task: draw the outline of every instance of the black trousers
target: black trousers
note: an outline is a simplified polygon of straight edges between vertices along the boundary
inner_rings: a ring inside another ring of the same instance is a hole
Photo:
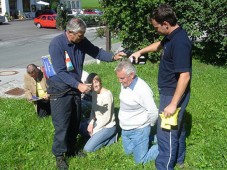
[[[65,94],[64,96],[58,97],[54,97],[52,96],[50,100],[51,108],[52,121],[55,130],[53,143],[52,147],[52,151],[55,156],[62,156],[63,154],[74,155],[76,151],[76,145],[77,141],[76,139],[79,132],[79,128],[81,112],[81,100],[80,95],[76,94]]]
[[[50,102],[49,100],[40,100],[36,102],[37,106],[37,113],[39,117],[45,117],[51,115],[51,111]]]

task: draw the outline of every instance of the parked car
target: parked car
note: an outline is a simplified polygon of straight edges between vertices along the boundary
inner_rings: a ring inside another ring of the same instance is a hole
[[[35,14],[35,17],[39,17],[40,15],[49,14],[47,15],[56,14],[56,11],[48,9],[44,9],[46,10],[37,10]]]
[[[34,24],[35,24],[37,28],[46,27],[56,28],[56,18],[57,14],[52,14],[48,15],[40,15],[39,17],[35,18],[34,19]]]
[[[98,15],[102,15],[104,13],[102,11],[98,9],[97,9],[92,10],[98,14]]]
[[[90,9],[84,9],[82,13],[85,15],[97,15],[97,14],[94,10]]]
[[[0,24],[4,23],[6,20],[5,21],[5,16],[1,16],[0,14]]]

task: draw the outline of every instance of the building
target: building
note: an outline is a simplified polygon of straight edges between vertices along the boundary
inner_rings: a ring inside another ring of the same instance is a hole
[[[6,12],[11,16],[14,18],[16,18],[20,15],[24,14],[26,17],[30,18],[34,18],[35,14],[35,12],[39,9],[45,8],[49,7],[49,6],[37,4],[37,2],[40,0],[0,0],[0,15],[2,15],[2,16],[6,14]],[[66,4],[66,7],[70,9],[81,9],[81,1],[79,0],[55,0],[60,2],[58,3],[61,4]],[[45,1],[49,3],[54,1],[48,0]]]

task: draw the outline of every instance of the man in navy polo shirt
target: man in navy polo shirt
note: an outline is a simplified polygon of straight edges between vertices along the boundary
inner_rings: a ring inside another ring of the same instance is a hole
[[[54,126],[55,131],[53,143],[52,147],[52,151],[56,158],[57,168],[63,170],[69,169],[65,158],[68,157],[78,155],[78,148],[76,147],[77,141],[77,136],[79,132],[79,128],[81,112],[81,93],[85,93],[91,90],[91,84],[86,84],[81,81],[84,60],[85,58],[85,53],[96,59],[104,61],[109,62],[122,58],[122,55],[127,55],[122,52],[117,53],[119,54],[114,55],[92,44],[84,35],[86,31],[86,25],[84,21],[78,18],[72,18],[67,24],[66,31],[62,34],[55,37],[50,43],[49,47],[49,51],[54,70],[55,70],[56,74],[51,77],[47,80],[48,88],[47,90],[50,95],[50,100],[52,116],[52,122]]]
[[[192,62],[191,52],[192,48],[192,44],[187,35],[186,31],[177,24],[177,20],[174,12],[170,5],[161,5],[150,14],[150,21],[154,28],[159,34],[164,35],[163,41],[156,42],[134,53],[130,57],[134,56],[137,62],[139,57],[143,54],[150,52],[154,52],[163,49],[161,56],[159,69],[158,80],[158,84],[160,96],[160,100],[159,113],[163,113],[166,118],[174,114],[176,110],[180,107],[180,111],[178,115],[178,126],[170,126],[170,129],[161,128],[161,120],[160,116],[158,120],[157,131],[157,135],[159,151],[159,155],[156,159],[156,168],[159,170],[173,170],[176,164],[178,164],[180,168],[184,166],[185,153],[186,149],[185,138],[186,140],[185,123],[184,112],[189,101],[190,93],[190,86]]]

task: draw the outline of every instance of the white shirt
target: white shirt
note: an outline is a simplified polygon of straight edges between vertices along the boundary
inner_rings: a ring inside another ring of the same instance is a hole
[[[127,130],[135,129],[144,127],[150,124],[152,126],[156,123],[158,116],[158,110],[154,101],[153,96],[153,92],[145,81],[138,77],[136,77],[130,85],[129,87],[125,88],[121,85],[120,100],[120,106],[119,115],[120,125],[122,129]]]

